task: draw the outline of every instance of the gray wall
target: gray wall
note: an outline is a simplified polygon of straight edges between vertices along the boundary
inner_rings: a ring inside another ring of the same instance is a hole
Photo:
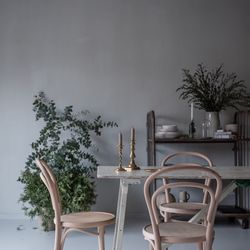
[[[189,121],[189,108],[184,101],[179,100],[175,91],[182,81],[181,68],[194,69],[197,63],[203,62],[211,68],[224,62],[226,72],[235,72],[249,84],[250,78],[249,64],[250,54],[250,2],[246,0],[188,0],[58,0],[0,0],[0,133],[1,137],[0,148],[0,217],[22,217],[23,213],[17,203],[22,187],[16,180],[24,166],[26,158],[30,151],[30,143],[37,137],[40,126],[35,120],[31,105],[35,94],[41,89],[61,107],[72,104],[76,110],[88,109],[97,114],[102,114],[104,118],[119,122],[119,129],[105,130],[104,135],[100,141],[100,151],[98,158],[103,166],[117,164],[116,147],[118,131],[122,131],[125,139],[125,158],[123,162],[128,163],[129,131],[133,125],[136,130],[136,162],[142,165],[146,165],[146,113],[151,109],[172,123],[177,123],[182,132],[187,132],[187,125]],[[115,210],[118,181],[97,180],[98,199],[96,209]],[[232,155],[230,146],[218,147],[210,145],[204,148],[197,146],[192,147],[206,153],[219,164],[232,164]],[[132,188],[133,194],[129,198],[128,213],[137,213],[144,205],[141,189],[142,185]],[[204,112],[194,111],[198,128]],[[157,150],[160,159],[167,149],[160,146]],[[167,150],[181,150],[189,147],[176,145]],[[226,121],[232,120],[232,112],[227,112]]]

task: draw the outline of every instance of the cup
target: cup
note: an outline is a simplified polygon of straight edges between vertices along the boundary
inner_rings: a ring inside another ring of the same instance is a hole
[[[190,198],[190,194],[186,191],[183,191],[179,192],[179,202],[188,202],[188,201]]]

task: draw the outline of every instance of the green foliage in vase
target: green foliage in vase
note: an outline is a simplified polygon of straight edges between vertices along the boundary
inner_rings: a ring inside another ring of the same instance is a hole
[[[233,108],[238,109],[239,106],[249,106],[250,100],[250,96],[246,88],[245,84],[243,80],[237,80],[237,76],[234,72],[229,74],[223,72],[223,64],[213,70],[209,72],[206,67],[202,64],[198,64],[197,69],[192,73],[187,69],[183,69],[183,85],[175,90],[180,93],[179,98],[185,100],[189,103],[193,102],[195,107],[199,109],[204,110],[208,112],[218,112],[225,109],[230,107]]]
[[[49,194],[45,186],[39,176],[40,172],[35,163],[35,158],[41,158],[45,160],[53,170],[57,180],[61,197],[63,213],[86,211],[95,203],[96,195],[93,173],[99,165],[93,152],[97,150],[93,143],[92,136],[100,136],[104,127],[117,127],[116,123],[112,121],[104,122],[100,116],[90,119],[85,118],[90,114],[87,110],[74,115],[72,106],[66,106],[62,112],[58,111],[54,100],[47,100],[44,93],[40,92],[35,98],[33,105],[33,110],[36,114],[36,120],[43,120],[44,127],[41,129],[39,138],[31,144],[32,152],[27,158],[24,170],[22,171],[18,181],[24,184],[24,188],[19,200],[26,215],[32,218],[35,216],[41,216],[44,229],[47,230],[54,216]]]

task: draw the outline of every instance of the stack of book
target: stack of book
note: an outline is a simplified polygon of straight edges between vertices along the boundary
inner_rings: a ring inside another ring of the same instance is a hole
[[[217,130],[214,135],[214,138],[221,139],[229,139],[233,138],[232,132],[230,131]]]

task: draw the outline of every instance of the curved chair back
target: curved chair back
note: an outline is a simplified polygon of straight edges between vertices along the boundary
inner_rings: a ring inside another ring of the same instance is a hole
[[[55,224],[58,225],[60,221],[61,211],[61,202],[58,187],[56,179],[51,169],[46,163],[46,162],[40,159],[36,159],[36,164],[39,168],[41,171],[40,176],[42,180],[46,186],[49,192],[52,204],[53,209],[55,214]]]
[[[205,155],[197,152],[185,151],[181,151],[183,152],[179,152],[168,155],[164,158],[163,159],[161,163],[161,166],[166,166],[164,165],[168,164],[170,159],[179,158],[180,160],[180,157],[191,157],[199,160],[203,160],[206,165],[210,167],[214,166],[213,165],[212,161]],[[183,164],[179,162],[175,164]],[[200,164],[201,166],[201,163]]]
[[[153,231],[156,249],[160,249],[160,235],[158,225],[161,223],[159,211],[157,207],[157,196],[161,194],[165,190],[176,188],[180,188],[186,187],[199,189],[206,192],[209,197],[208,207],[208,211],[206,215],[206,237],[208,241],[212,241],[214,221],[217,208],[222,189],[222,182],[221,178],[214,170],[210,168],[193,165],[186,165],[183,164],[179,165],[175,165],[167,168],[163,168],[150,175],[146,180],[144,186],[144,195],[147,206],[149,213],[150,218]],[[152,193],[150,187],[154,182],[157,178],[162,177],[168,178],[168,176],[175,172],[182,172],[187,170],[188,176],[201,176],[205,178],[208,177],[215,180],[216,184],[215,191],[208,185],[204,183],[198,183],[192,180],[188,180],[163,184],[159,187]]]
[[[165,156],[161,162],[161,166],[168,166],[169,163],[170,165],[170,160],[171,160],[178,161],[173,164],[184,165],[190,165],[205,166],[212,167],[213,165],[212,161],[205,155],[197,152],[187,151],[183,151],[179,152],[168,155],[166,157]],[[165,191],[166,199],[167,203],[170,200],[169,193],[168,191]],[[210,185],[211,181],[210,177],[205,179],[205,184],[208,185]],[[204,192],[203,203],[206,203],[207,201],[207,192]],[[190,158],[190,161],[184,163],[179,161],[188,158]],[[167,183],[167,179],[163,179],[163,183],[165,184]]]

